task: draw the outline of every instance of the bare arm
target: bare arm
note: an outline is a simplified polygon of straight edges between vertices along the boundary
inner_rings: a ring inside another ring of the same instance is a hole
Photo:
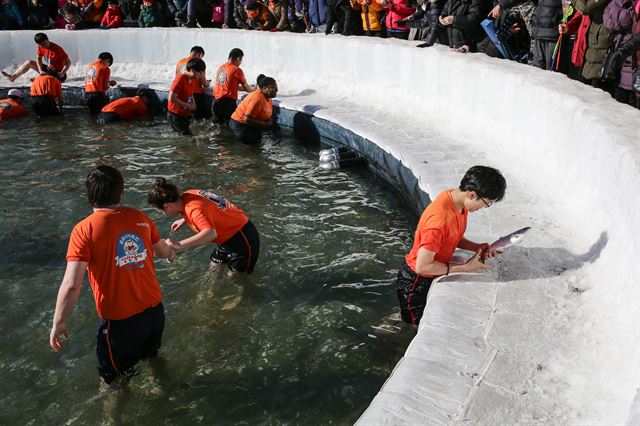
[[[66,75],[67,72],[71,66],[72,63],[71,62],[70,58],[67,58],[67,59],[63,68],[60,73],[60,75]]]
[[[192,247],[196,247],[210,243],[217,237],[217,233],[215,229],[210,228],[204,229],[195,235],[182,240],[178,242],[171,240],[166,240],[168,245],[173,249],[179,250]]]
[[[456,272],[468,272],[487,269],[486,265],[480,261],[480,251],[476,252],[465,264],[450,264],[448,268],[446,264],[435,260],[436,253],[420,247],[416,261],[416,268],[415,272],[419,275],[425,275],[438,276],[447,274],[447,269],[449,273]]]
[[[172,90],[169,94],[169,100],[173,103],[186,109],[191,111],[195,111],[196,107],[195,102],[188,103],[181,100],[178,97]]]
[[[42,60],[42,56],[37,56],[36,65],[37,63],[37,68],[39,73],[42,74],[44,73],[43,68]]]
[[[272,127],[272,125],[273,125],[271,120],[263,121],[255,119],[252,118],[246,115],[244,117],[247,124],[255,127],[259,127],[267,129]]]
[[[457,247],[461,249],[470,251],[474,251],[474,252],[480,249],[483,244],[479,244],[469,240],[463,237],[458,244]]]
[[[176,255],[175,250],[168,245],[165,240],[160,239],[157,243],[153,245],[154,252],[157,257],[164,258],[171,262],[175,261]]]
[[[255,91],[257,88],[252,86],[245,82],[246,83],[240,83],[239,86],[241,88],[245,91],[250,93],[251,92]]]
[[[66,321],[77,303],[85,273],[88,263],[81,261],[69,261],[67,265],[66,271],[58,293],[52,327],[50,334],[50,345],[57,353],[63,348],[58,338],[61,334],[68,338],[68,332],[66,326]]]

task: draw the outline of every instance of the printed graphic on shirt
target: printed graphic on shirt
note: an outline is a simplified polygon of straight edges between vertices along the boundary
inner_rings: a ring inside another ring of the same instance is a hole
[[[95,68],[93,67],[89,67],[85,77],[85,84],[89,84],[93,82],[91,81],[97,77],[97,72]]]
[[[227,80],[227,72],[225,67],[221,67],[218,71],[217,75],[216,76],[216,80],[217,84],[224,85],[226,85],[225,84]]]
[[[137,233],[126,232],[126,233],[121,234],[117,241],[117,246],[116,250],[117,254],[115,261],[117,267],[122,267],[131,264],[136,264],[141,268],[145,267],[143,263],[147,258],[147,252],[142,239]]]
[[[228,206],[228,203],[226,199],[212,192],[208,191],[200,190],[198,194],[202,197],[203,197],[213,202],[216,206],[222,210],[226,210]]]
[[[42,64],[48,67],[50,67],[51,64],[50,59],[48,56],[42,56],[41,58]]]

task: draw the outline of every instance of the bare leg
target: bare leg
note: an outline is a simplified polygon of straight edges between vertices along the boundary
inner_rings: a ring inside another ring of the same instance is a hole
[[[13,82],[19,77],[24,74],[30,69],[31,69],[39,73],[36,61],[31,60],[27,60],[20,66],[16,70],[16,71],[11,74],[9,74],[4,71],[1,72],[3,76],[7,78],[12,82]]]

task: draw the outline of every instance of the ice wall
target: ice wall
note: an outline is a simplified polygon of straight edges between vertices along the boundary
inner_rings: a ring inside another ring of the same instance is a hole
[[[410,42],[349,37],[248,32],[231,30],[127,29],[113,31],[48,31],[50,39],[64,47],[75,63],[87,64],[105,49],[113,53],[116,63],[112,69],[116,80],[149,83],[152,87],[167,88],[173,75],[173,65],[196,44],[204,46],[209,68],[224,62],[230,48],[241,47],[245,53],[243,68],[251,80],[260,72],[276,77],[279,83],[281,105],[338,123],[373,142],[398,159],[418,177],[421,189],[433,197],[443,188],[457,184],[466,167],[480,162],[500,168],[510,181],[506,200],[488,215],[470,219],[470,232],[488,239],[532,223],[536,230],[510,271],[528,269],[530,275],[503,272],[491,276],[488,283],[462,283],[432,288],[428,321],[423,324],[405,357],[359,422],[366,424],[470,421],[475,423],[516,422],[541,422],[587,424],[623,424],[631,421],[630,407],[640,384],[640,258],[640,193],[640,112],[612,101],[607,95],[559,75],[480,55],[451,53],[445,48],[416,49]],[[0,32],[0,69],[34,56],[33,32]],[[81,84],[82,67],[72,70],[69,85]],[[490,382],[492,372],[503,376]]]

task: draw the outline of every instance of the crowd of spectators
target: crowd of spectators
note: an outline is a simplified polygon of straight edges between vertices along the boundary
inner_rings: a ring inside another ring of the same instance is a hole
[[[606,91],[620,101],[638,107],[640,88],[640,55],[637,51],[640,28],[640,0],[501,0],[0,0],[0,30],[65,28],[71,30],[90,28],[108,29],[123,26],[155,27],[164,26],[235,28],[265,31],[319,32],[378,37],[388,37],[423,41],[418,47],[428,47],[437,43],[446,45],[458,52],[483,52],[488,55],[523,62],[540,68],[564,73],[570,77]]]

